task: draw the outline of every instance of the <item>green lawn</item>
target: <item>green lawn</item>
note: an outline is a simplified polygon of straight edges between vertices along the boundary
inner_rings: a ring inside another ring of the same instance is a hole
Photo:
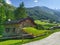
[[[17,45],[17,44],[21,45],[23,43],[29,42],[29,40],[28,39],[24,39],[22,43],[22,40],[20,39],[18,40],[8,40],[0,42],[0,45]]]
[[[14,44],[22,41],[20,40],[9,40],[1,42],[0,41],[0,45],[9,45]]]
[[[44,29],[48,29],[49,28],[57,25],[57,24],[45,22],[43,22],[39,20],[35,20],[35,23],[44,27]]]
[[[42,22],[39,20],[35,20],[36,25],[37,24],[46,25],[44,24],[48,24],[50,23]]]
[[[50,30],[38,30],[34,28],[30,27],[26,27],[22,29],[29,34],[34,35],[32,36],[37,36],[42,35],[49,31]]]

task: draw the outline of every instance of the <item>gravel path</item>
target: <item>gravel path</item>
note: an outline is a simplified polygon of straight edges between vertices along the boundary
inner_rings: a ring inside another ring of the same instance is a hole
[[[28,43],[22,45],[60,45],[60,32],[57,32],[53,34],[48,37],[41,40]]]

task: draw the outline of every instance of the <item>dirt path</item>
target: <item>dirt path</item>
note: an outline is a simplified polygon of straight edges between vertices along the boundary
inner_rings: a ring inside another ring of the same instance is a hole
[[[28,43],[26,44],[22,44],[25,45],[60,45],[60,32],[57,32],[53,34],[46,38],[41,40]]]

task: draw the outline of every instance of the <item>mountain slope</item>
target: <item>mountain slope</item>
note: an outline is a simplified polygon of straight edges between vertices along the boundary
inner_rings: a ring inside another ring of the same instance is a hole
[[[60,19],[59,21],[60,17],[60,14],[59,16],[60,12],[52,9],[50,9],[46,7],[42,6],[43,7],[35,6],[37,7],[27,8],[27,12],[29,16],[35,18],[33,19],[37,19],[41,20],[42,19],[47,20],[56,21],[57,22],[58,21],[59,23]]]

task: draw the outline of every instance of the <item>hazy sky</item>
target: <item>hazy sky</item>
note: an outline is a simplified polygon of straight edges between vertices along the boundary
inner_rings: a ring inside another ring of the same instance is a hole
[[[18,7],[21,2],[24,2],[25,6],[25,7],[29,7],[40,6],[44,6],[54,9],[60,9],[60,0],[7,0],[5,1],[9,4],[15,5],[14,6]]]

